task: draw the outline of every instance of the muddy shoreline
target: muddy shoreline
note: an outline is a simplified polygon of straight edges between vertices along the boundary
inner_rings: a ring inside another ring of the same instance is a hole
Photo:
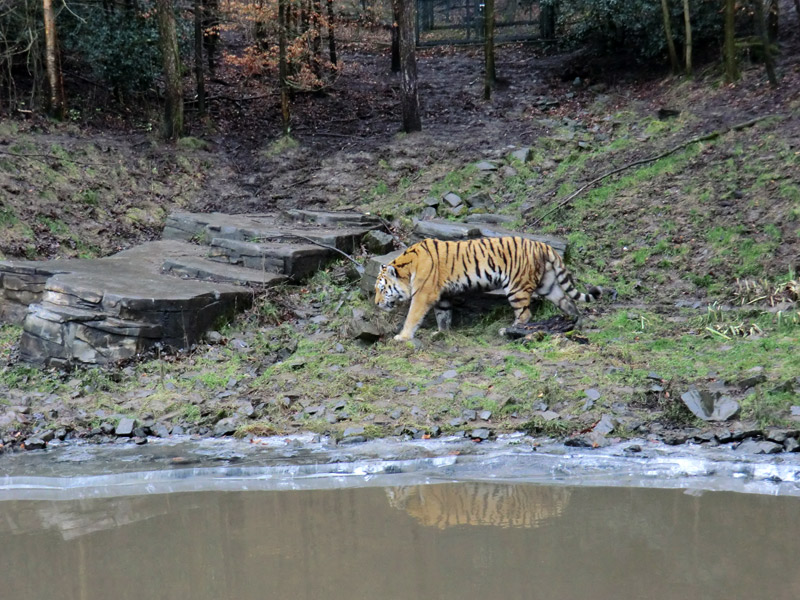
[[[546,419],[556,419],[545,411],[534,411],[524,427],[530,431],[514,430],[492,422],[491,415],[467,409],[459,420],[461,427],[453,420],[447,432],[437,425],[419,428],[402,424],[399,417],[394,425],[387,425],[377,432],[372,419],[342,427],[335,433],[321,433],[305,430],[301,426],[287,427],[271,439],[247,430],[248,418],[256,421],[261,408],[218,419],[215,424],[201,425],[183,420],[156,419],[147,414],[140,418],[109,414],[100,410],[91,415],[77,415],[73,421],[58,417],[58,408],[51,408],[48,417],[25,406],[10,406],[0,415],[1,419],[35,423],[34,428],[4,428],[0,434],[0,456],[30,452],[46,455],[50,452],[72,447],[129,447],[190,442],[228,444],[232,442],[247,444],[273,444],[275,440],[333,448],[356,453],[377,443],[396,445],[431,440],[461,441],[479,453],[499,439],[520,438],[534,450],[556,444],[568,448],[590,451],[623,446],[627,456],[639,455],[647,447],[677,447],[719,449],[737,457],[757,455],[793,455],[800,452],[800,427],[759,427],[756,423],[735,421],[702,426],[668,427],[658,423],[642,424],[622,435],[614,432],[625,422],[627,426],[647,416],[644,409],[632,417],[629,410],[623,418],[610,411],[590,426],[566,435],[546,435],[532,430],[534,423],[543,427]],[[308,416],[307,409],[297,405],[297,417]],[[86,419],[103,422],[94,426],[86,425]],[[341,409],[334,404],[331,414]],[[218,406],[219,414],[224,414],[224,408]],[[56,427],[50,419],[58,419]]]

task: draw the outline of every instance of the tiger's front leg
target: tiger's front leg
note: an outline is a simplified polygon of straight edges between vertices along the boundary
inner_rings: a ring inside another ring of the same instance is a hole
[[[423,319],[430,309],[435,303],[437,299],[430,295],[426,295],[420,292],[413,295],[403,328],[398,335],[393,338],[398,341],[411,341],[414,337],[415,333]]]

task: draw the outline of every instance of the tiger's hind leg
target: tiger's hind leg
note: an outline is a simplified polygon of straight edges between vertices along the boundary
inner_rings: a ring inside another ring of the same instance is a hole
[[[517,325],[528,323],[531,317],[530,305],[532,294],[532,290],[526,288],[514,290],[507,292],[507,298],[514,311],[515,317],[514,324]]]
[[[506,292],[509,303],[513,309],[515,314],[514,325],[523,325],[529,322],[531,317],[530,305],[532,294],[532,290],[526,288],[508,291]],[[502,327],[499,332],[501,336],[505,336],[506,332],[506,328]]]
[[[451,300],[444,298],[434,304],[434,312],[439,332],[440,331],[447,331],[451,329],[453,317]]]
[[[575,329],[579,328],[582,322],[582,315],[572,298],[564,291],[557,281],[551,280],[545,285],[540,286],[537,292],[558,307],[564,313],[575,321]]]
[[[568,295],[564,294],[556,304],[562,312],[566,314],[574,320],[574,328],[579,330],[583,321],[583,316],[572,299]]]

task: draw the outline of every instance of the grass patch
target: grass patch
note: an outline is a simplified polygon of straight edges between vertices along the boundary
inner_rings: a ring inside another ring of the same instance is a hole
[[[537,414],[533,418],[521,425],[520,430],[529,435],[536,436],[561,437],[567,436],[577,431],[579,426],[576,423],[559,419],[547,420]]]

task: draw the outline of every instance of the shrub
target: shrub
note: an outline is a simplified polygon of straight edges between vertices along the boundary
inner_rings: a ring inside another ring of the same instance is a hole
[[[626,52],[642,62],[666,56],[666,43],[660,2],[640,0],[553,0],[543,0],[543,3],[558,4],[558,24],[561,39],[569,45],[575,46],[590,43],[597,54]],[[693,0],[691,8],[692,36],[694,48],[701,48],[721,39],[722,20],[719,14],[719,3],[712,0]],[[684,32],[682,3],[677,0],[670,0],[671,23],[676,45],[680,48],[684,41]]]

